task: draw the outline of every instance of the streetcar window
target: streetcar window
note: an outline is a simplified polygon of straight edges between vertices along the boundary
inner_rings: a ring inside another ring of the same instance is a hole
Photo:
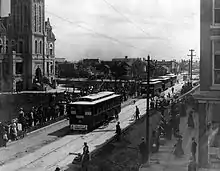
[[[80,115],[84,114],[83,110],[83,106],[77,106],[77,114],[82,114]]]
[[[75,107],[71,107],[71,114],[74,115],[76,114],[76,110]]]
[[[89,116],[93,114],[92,113],[91,107],[87,107],[83,110],[85,111],[85,115]]]

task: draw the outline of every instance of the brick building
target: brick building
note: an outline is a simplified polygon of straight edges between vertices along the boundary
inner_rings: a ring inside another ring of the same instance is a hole
[[[200,45],[200,89],[199,93],[195,94],[195,98],[198,100],[199,128],[199,134],[198,138],[199,144],[198,157],[199,165],[202,167],[206,167],[209,162],[209,152],[207,127],[207,123],[211,122],[212,124],[219,125],[220,121],[220,117],[219,113],[220,107],[220,0],[200,0]]]
[[[1,19],[1,25],[4,27],[3,32],[1,30],[1,35],[0,44],[2,41],[2,48],[1,57],[9,63],[6,65],[10,66],[7,78],[12,78],[12,83],[8,86],[11,91],[19,85],[23,90],[28,90],[32,89],[33,82],[34,78],[38,78],[39,82],[42,77],[46,77],[52,81],[55,75],[55,36],[52,29],[49,19],[45,22],[45,0],[11,0],[10,5],[10,15]],[[9,91],[4,89],[3,89],[3,91]]]

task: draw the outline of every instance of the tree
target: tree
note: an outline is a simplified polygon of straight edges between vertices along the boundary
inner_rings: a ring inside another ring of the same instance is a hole
[[[127,74],[127,70],[125,65],[126,65],[125,63],[121,62],[114,62],[112,66],[110,67],[111,73],[115,80],[115,90],[116,88],[116,81],[122,77],[123,76]]]

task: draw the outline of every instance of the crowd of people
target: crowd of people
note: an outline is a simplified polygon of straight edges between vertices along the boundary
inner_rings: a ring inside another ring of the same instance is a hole
[[[50,103],[44,106],[42,105],[32,107],[29,111],[27,109],[26,111],[22,108],[19,109],[17,116],[18,117],[11,120],[13,121],[6,123],[1,123],[0,121],[0,134],[3,140],[3,146],[6,146],[7,142],[10,141],[15,141],[19,139],[19,138],[23,138],[28,131],[33,129],[34,128],[38,128],[43,126],[47,123],[55,120],[61,116],[65,115],[66,114],[66,110],[64,105],[60,105],[57,101],[56,96],[54,93],[51,97]],[[70,98],[66,97],[63,99],[66,100]]]

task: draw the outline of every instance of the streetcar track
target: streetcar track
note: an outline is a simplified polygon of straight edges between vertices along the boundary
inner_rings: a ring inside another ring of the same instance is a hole
[[[40,157],[36,159],[21,167],[15,170],[17,170],[17,171],[27,167],[28,166],[35,163],[36,162],[49,155],[54,152],[55,152],[60,149],[66,146],[74,141],[75,141],[81,138],[81,136],[80,136],[76,138],[75,138],[60,146],[56,148],[51,149],[49,152],[45,153]],[[125,113],[126,113],[131,109],[127,109],[126,111],[125,109]],[[103,135],[102,133],[99,137],[98,135],[98,138],[105,134],[104,132]],[[90,143],[92,141],[91,139]],[[94,135],[93,133],[92,135]]]
[[[66,157],[61,159],[62,160],[57,161],[53,164],[48,166],[48,167],[45,168],[50,169],[55,166],[59,163],[65,160],[70,156],[68,154]],[[96,137],[95,137],[91,140],[86,143],[91,143],[92,142],[98,138],[99,138],[105,134],[109,134],[105,132],[104,133]],[[127,119],[131,118],[129,117],[131,116],[127,117],[123,120],[126,121],[127,121]],[[83,146],[82,146],[75,151],[80,151],[78,150],[82,149]],[[114,126],[113,126],[109,129],[112,130],[114,131]],[[146,102],[141,102],[139,105],[143,104],[144,103]],[[135,121],[135,120],[130,123],[131,124],[135,122]],[[142,116],[145,114],[140,115]],[[142,110],[144,110],[143,107]],[[128,111],[127,109],[126,111]],[[107,139],[106,141],[108,141]],[[144,111],[143,112],[144,114]]]
[[[48,152],[47,153],[43,153],[43,155],[34,160],[23,166],[15,170],[17,171],[22,170],[24,168],[26,168],[31,165],[36,166],[38,164],[39,164],[38,161],[49,155],[54,152],[56,152],[60,149],[70,144],[75,141],[80,139],[80,138],[82,139],[86,136],[80,136],[79,134],[79,137],[72,139],[66,143],[58,147],[52,149]],[[46,167],[47,168],[49,169],[55,166],[59,163],[67,159],[68,156],[69,158],[69,155],[66,155],[65,157]],[[94,137],[90,137],[92,138],[88,143],[92,142],[98,138],[102,137],[104,134],[108,134],[105,132],[100,135]],[[128,121],[126,120],[130,118],[134,116],[133,115],[125,118],[124,118],[122,122],[125,121],[129,123],[129,125],[135,122],[135,120],[130,121],[129,119]],[[139,101],[142,99],[138,99],[134,105],[140,106],[141,104],[146,103],[145,101],[141,102]],[[142,115],[139,116],[143,117],[141,116],[145,115],[145,107],[141,108],[140,109],[140,110],[144,110]],[[125,116],[127,112],[131,110],[131,107],[128,108],[128,109],[124,111],[125,114]],[[91,134],[86,137],[89,137],[94,135],[94,133],[92,131]],[[114,126],[113,125],[110,129],[114,130]],[[81,146],[81,147],[76,150],[78,151],[84,146]],[[131,103],[127,104],[130,106],[133,104]],[[124,127],[127,128],[127,127],[128,126]],[[124,107],[126,107],[125,105]],[[107,139],[106,141],[108,141]],[[138,103],[139,102],[141,103]],[[35,164],[36,162],[36,165]]]

